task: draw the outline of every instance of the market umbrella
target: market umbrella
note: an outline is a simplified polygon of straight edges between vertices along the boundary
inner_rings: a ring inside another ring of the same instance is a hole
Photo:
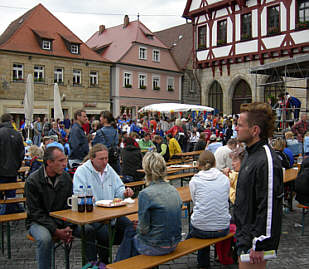
[[[26,88],[24,100],[24,104],[25,124],[25,128],[27,128],[27,132],[28,132],[27,136],[28,140],[30,138],[30,134],[31,124],[33,116],[34,94],[34,86],[33,79],[31,74],[28,74],[26,85]]]
[[[64,118],[61,104],[61,100],[60,95],[59,88],[57,83],[55,83],[54,86],[54,118],[56,119],[60,119],[60,121],[63,121]]]
[[[198,111],[203,111],[212,112],[214,109],[210,107],[197,105],[193,105],[176,103],[162,103],[158,104],[154,104],[146,106],[142,108],[138,111],[139,113],[150,112],[170,113],[175,112],[179,112]]]

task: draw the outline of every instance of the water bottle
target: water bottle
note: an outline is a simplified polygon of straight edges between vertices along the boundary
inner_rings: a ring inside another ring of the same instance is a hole
[[[78,197],[78,212],[84,212],[85,210],[85,195],[84,190],[82,184],[79,188]]]
[[[86,211],[88,212],[92,212],[93,210],[93,195],[92,190],[90,185],[87,186],[86,197]]]
[[[303,157],[302,154],[299,154],[299,155],[297,159],[297,164],[300,165],[301,165],[303,161]]]

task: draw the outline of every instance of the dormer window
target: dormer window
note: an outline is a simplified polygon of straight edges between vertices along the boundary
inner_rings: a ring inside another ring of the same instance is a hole
[[[71,44],[71,53],[74,54],[79,54],[79,45],[77,44]]]
[[[49,40],[43,40],[42,43],[42,49],[47,50],[51,50],[51,41]]]
[[[142,60],[147,60],[147,48],[143,47],[139,47],[139,59]]]

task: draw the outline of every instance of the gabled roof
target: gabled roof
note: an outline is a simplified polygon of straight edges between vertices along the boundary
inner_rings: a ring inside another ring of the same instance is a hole
[[[54,16],[41,4],[39,4],[17,19],[10,24],[0,37],[0,50],[5,50],[17,52],[40,54],[54,56],[73,58],[98,61],[104,61],[109,62],[109,61],[99,56],[84,43],[72,32]],[[38,39],[47,39],[52,41],[52,50],[43,50],[40,45]],[[80,44],[80,54],[72,54],[68,49],[66,42],[77,44]]]
[[[184,24],[177,26],[160,31],[154,33],[170,50],[174,59],[178,65],[179,69],[186,69],[189,60],[192,55],[193,39],[193,33],[192,24]]]
[[[130,22],[125,28],[122,24],[114,27],[106,28],[100,35],[99,30],[91,36],[86,43],[90,48],[99,52],[100,49],[105,48],[101,55],[112,62],[116,62],[120,61],[123,56],[129,51],[133,43],[138,43],[152,46],[160,48],[167,48],[144,24],[138,20]]]

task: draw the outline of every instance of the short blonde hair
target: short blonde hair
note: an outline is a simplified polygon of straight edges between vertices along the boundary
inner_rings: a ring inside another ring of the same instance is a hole
[[[198,161],[200,171],[201,170],[207,171],[208,170],[216,166],[216,161],[214,155],[211,151],[207,150],[204,150],[200,155]]]
[[[293,139],[294,137],[294,135],[292,131],[289,131],[285,133],[285,138],[288,139]]]
[[[43,158],[43,154],[44,154],[43,150],[36,145],[32,145],[32,147],[31,145],[28,151],[31,157],[34,157]]]
[[[285,140],[281,138],[276,138],[276,139],[272,141],[272,146],[274,150],[277,150],[282,152],[286,146]]]
[[[154,152],[147,152],[143,159],[142,163],[142,167],[143,167],[145,173],[146,185],[149,185],[151,181],[156,181],[160,179],[162,179],[166,181],[166,176],[167,172],[166,165],[164,158],[158,153]]]

